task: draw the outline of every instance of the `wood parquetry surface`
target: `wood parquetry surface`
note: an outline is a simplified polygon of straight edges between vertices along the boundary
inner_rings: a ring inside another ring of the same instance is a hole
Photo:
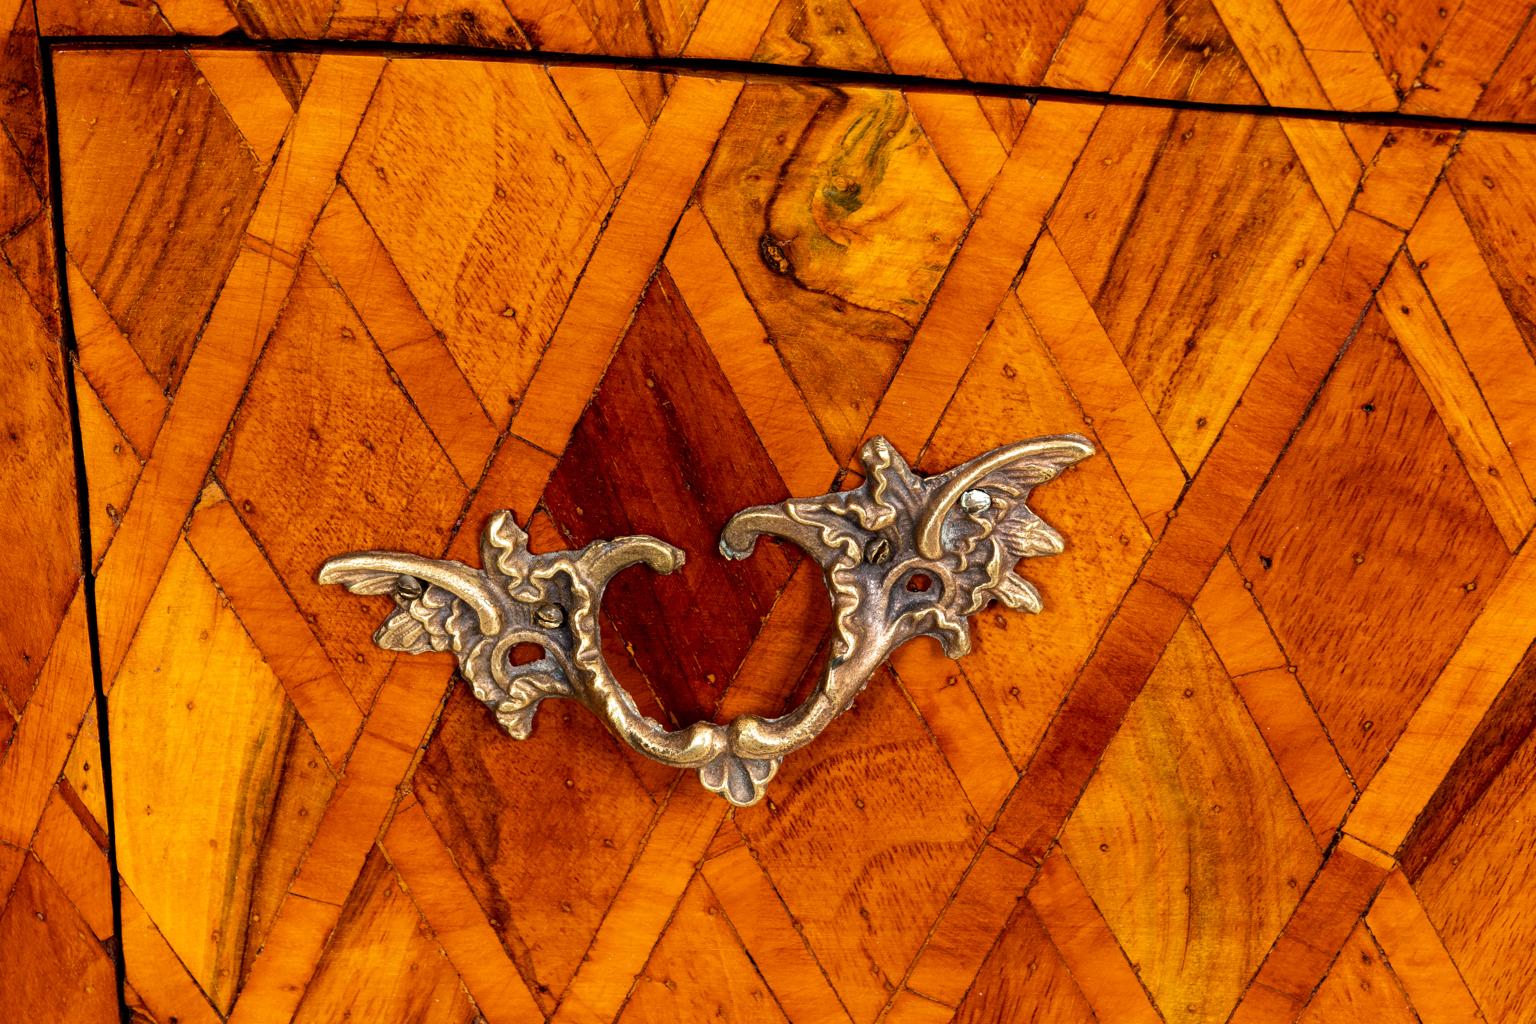
[[[119,1011],[112,956],[123,957],[128,1004],[145,1020],[698,1021],[1523,1021],[1535,1019],[1536,502],[1536,132],[1186,109],[534,62],[218,48],[38,49],[38,34],[351,39],[774,62],[1227,103],[1530,121],[1536,34],[1529,4],[1029,3],[966,16],[955,2],[406,5],[10,2],[0,63],[0,327],[5,393],[0,525],[10,584],[0,665],[0,1007],[15,1021],[109,1021]],[[737,507],[835,487],[863,437],[882,432],[929,471],[1026,434],[1087,432],[1103,453],[1035,496],[1070,550],[1028,566],[1047,612],[979,616],[974,654],[955,664],[924,641],[902,651],[849,715],[788,763],[762,806],[744,811],[621,749],[584,710],[549,703],[530,741],[510,742],[439,657],[392,657],[369,643],[380,608],[311,581],[327,554],[377,545],[470,558],[488,513],[510,506],[545,548],[651,531],[689,550],[677,577],[621,576],[607,600],[607,655],[648,713],[678,722],[785,708],[814,674],[829,615],[818,573],[787,548],[728,565],[711,554],[720,525]],[[103,678],[109,701],[119,880],[110,875],[65,376],[78,394]],[[64,362],[41,62],[51,60],[73,354]]]

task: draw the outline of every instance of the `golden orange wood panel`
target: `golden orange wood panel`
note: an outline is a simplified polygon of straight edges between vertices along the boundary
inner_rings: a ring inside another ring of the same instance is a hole
[[[0,3],[0,294],[0,544],[7,553],[6,581],[13,593],[0,617],[0,994],[0,1009],[22,1020],[69,1020],[105,1024],[119,1013],[113,947],[116,943],[103,776],[89,649],[74,455],[77,430],[85,462],[102,480],[86,514],[103,529],[124,509],[140,468],[140,455],[100,402],[98,386],[119,396],[135,389],[134,371],[90,379],[64,355],[44,123],[42,71],[31,2]],[[78,399],[78,417],[71,417],[70,387]]]
[[[1536,119],[1536,35],[1529,0],[1365,0],[1342,6],[1317,0],[1192,0],[1176,4],[1137,0],[698,0],[425,0],[393,5],[344,0],[144,0],[107,4],[86,0],[37,0],[42,31],[49,36],[241,35],[254,40],[379,42],[631,57],[690,57],[932,77],[982,83],[1114,92],[1120,95],[1345,111],[1386,111],[1524,122]],[[604,72],[583,82],[573,103],[618,103],[652,117],[665,89],[645,77]],[[977,117],[1011,139],[1025,111],[1015,100],[964,97],[964,109],[946,112],[925,97],[913,102],[921,117]],[[254,108],[276,95],[272,87],[207,57],[205,71],[216,90],[240,90],[239,105]],[[271,59],[290,98],[303,61]],[[624,127],[612,126],[597,147],[606,164],[623,145]],[[271,137],[251,143],[259,152]]]
[[[1536,133],[1366,125],[1258,113],[912,91],[882,85],[338,52],[61,48],[52,52],[67,273],[112,753],[122,932],[113,936],[105,820],[51,264],[23,250],[49,241],[42,139],[8,108],[5,257],[7,379],[19,399],[4,525],[27,571],[0,706],[0,1006],[23,1018],[105,1020],[116,1010],[108,939],[125,960],[128,1002],[143,1020],[746,1021],[1522,1021],[1536,1014],[1536,859],[1526,827],[1536,775],[1536,556],[1533,551],[1536,209],[1527,186]],[[860,440],[884,431],[929,472],[1023,435],[1088,433],[1102,453],[1035,498],[1070,548],[1032,568],[1047,611],[978,615],[973,655],[953,663],[925,641],[899,654],[844,719],[787,764],[761,806],[734,811],[691,780],[627,754],[584,710],[556,701],[521,744],[503,735],[441,657],[396,657],[370,644],[378,608],[312,580],[327,554],[376,546],[469,558],[487,515],[510,506],[544,548],[649,531],[689,550],[679,574],[620,576],[607,602],[605,653],[644,711],[674,723],[787,708],[807,684],[830,618],[813,565],[777,545],[730,565],[711,554],[722,522],[738,507],[837,487]],[[1454,5],[1444,13],[1299,2],[1009,7],[983,37],[947,3],[602,5],[406,10],[381,21],[371,6],[49,3],[39,13],[46,33],[225,32],[756,59],[1242,102],[1519,117],[1525,92],[1464,54],[1455,47],[1521,49],[1525,20]]]

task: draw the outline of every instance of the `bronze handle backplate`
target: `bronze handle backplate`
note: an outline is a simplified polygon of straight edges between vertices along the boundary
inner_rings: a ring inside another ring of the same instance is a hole
[[[606,665],[601,652],[598,615],[605,587],[618,571],[640,562],[663,574],[682,566],[685,553],[655,536],[630,536],[593,542],[579,551],[530,553],[527,536],[507,510],[492,516],[482,537],[482,568],[398,552],[366,551],[333,557],[320,568],[319,583],[340,583],[355,593],[392,595],[396,607],[373,637],[381,648],[405,652],[452,651],[472,690],[513,738],[527,738],[539,703],[550,696],[576,699],[605,722],[618,738],[649,758],[674,767],[697,769],[703,785],[740,807],[757,803],[785,755],[809,743],[850,705],[895,648],[918,636],[932,636],[955,659],[970,651],[968,619],[994,601],[1028,612],[1041,611],[1040,593],[1013,570],[1020,559],[1060,553],[1063,538],[1026,506],[1031,490],[1095,451],[1080,435],[1057,435],[1005,445],[942,474],[917,475],[884,437],[873,438],[860,449],[866,480],[854,489],[741,510],[727,522],[719,547],[725,558],[747,559],[760,535],[777,537],[799,545],[821,566],[835,614],[831,653],[818,685],[799,707],[775,719],[746,714],[724,725],[704,721],[674,731],[643,715]],[[511,649],[530,642],[544,648],[544,658],[513,665]]]

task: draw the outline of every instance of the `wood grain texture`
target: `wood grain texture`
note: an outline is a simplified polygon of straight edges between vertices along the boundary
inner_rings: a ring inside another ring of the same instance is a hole
[[[702,56],[803,67],[886,71],[981,83],[1111,90],[1124,95],[1358,111],[1395,111],[1529,121],[1536,113],[1529,77],[1536,64],[1536,33],[1529,28],[1530,4],[1514,1],[1491,4],[1364,0],[1345,9],[1312,0],[1191,0],[1180,4],[993,0],[867,0],[808,3],[803,0],[554,0],[489,3],[484,0],[424,0],[400,7],[350,0],[162,0],[108,5],[81,0],[39,0],[39,20],[49,36],[241,33],[252,39],[379,41],[440,44],[511,51],[539,50],[628,57]],[[978,105],[995,130],[1015,135],[1025,111],[1010,101],[987,97]],[[631,79],[624,87],[650,113],[665,89]]]
[[[463,1024],[477,1017],[456,972],[378,848],[372,851],[294,1019],[298,1021],[331,1021],[351,1017],[421,1021],[436,1024]],[[381,984],[380,969],[386,963],[390,985]]]
[[[1317,989],[1301,1018],[1302,1024],[1318,1024],[1369,1019],[1389,1024],[1412,1024],[1419,1020],[1384,956],[1362,923],[1357,924],[1329,972]]]
[[[1122,108],[1108,112],[1053,216],[1053,235],[1137,387],[1188,473],[1198,468],[1310,274],[1332,230],[1304,172],[1275,119],[1231,117],[1198,122],[1191,116]],[[1203,226],[1199,232],[1184,231],[1184,220],[1161,215],[1171,205]],[[1188,270],[1176,276],[1157,272],[1169,262]]]
[[[597,222],[611,200],[611,189],[601,165],[547,75],[540,68],[515,64],[470,65],[469,77],[454,63],[428,61],[392,63],[351,148],[341,177],[433,327],[461,367],[498,428],[505,428],[595,240]],[[498,355],[485,359],[488,345]]]
[[[61,359],[55,337],[29,301],[19,279],[7,267],[0,270],[0,301],[12,314],[6,317],[0,346],[8,385],[3,427],[4,464],[13,482],[5,490],[3,522],[4,539],[17,554],[16,579],[27,581],[28,595],[8,616],[7,641],[2,659],[5,694],[13,707],[21,710],[33,695],[38,676],[71,599],[80,570],[78,545],[70,537],[74,498],[74,473],[70,455],[71,427],[63,386]],[[55,521],[45,544],[33,539],[30,531]]]
[[[132,807],[124,803],[117,823],[121,873],[195,977],[218,1007],[227,1011],[237,986],[253,909],[265,860],[275,869],[286,858],[263,853],[263,836],[286,844],[304,834],[304,821],[280,820],[289,782],[304,788],[306,774],[323,785],[300,799],[312,809],[330,798],[328,774],[315,762],[307,774],[300,764],[289,777],[284,756],[296,719],[274,675],[189,547],[182,543],[175,552],[123,668],[123,714],[112,719],[113,739],[125,753],[116,777],[134,795]],[[198,776],[228,781],[201,789],[196,799],[186,799],[187,781],[180,766],[195,765]]]
[[[1298,673],[1356,780],[1368,781],[1455,644],[1472,622],[1508,558],[1498,533],[1388,320],[1372,309],[1278,469],[1233,540],[1238,563],[1298,668]],[[1399,501],[1417,511],[1400,515],[1382,514]],[[1437,567],[1432,575],[1418,570],[1425,563]]]
[[[107,1021],[117,1019],[117,1002],[111,962],[83,919],[40,860],[27,855],[11,890],[5,911],[0,914],[0,947],[12,952],[0,961],[0,975],[8,1003],[44,1019]]]
[[[1098,1018],[1150,1023],[1160,1017],[1132,962],[1116,938],[1071,862],[1058,851],[1043,862],[1037,882],[1029,891],[1028,900],[1073,976],[1080,979],[1080,989]]]
[[[417,771],[417,790],[425,812],[454,854],[491,926],[521,968],[536,996],[558,995],[570,981],[644,839],[654,810],[639,783],[630,775],[616,780],[603,767],[617,762],[616,743],[577,709],[565,709],[564,745],[543,737],[530,752],[496,742],[497,730],[470,695],[462,692],[451,698],[439,725],[437,740]],[[550,841],[572,847],[593,847],[591,855],[550,864],[524,857],[519,851]]]
[[[0,1006],[19,1019],[65,1019],[104,1024],[118,1019],[111,875],[107,868],[101,751],[96,722],[81,564],[105,550],[113,509],[123,507],[137,475],[138,456],[97,398],[77,365],[65,355],[47,159],[52,145],[46,135],[37,11],[29,1],[0,3],[0,344],[0,541],[10,555],[6,578],[13,596],[0,619],[0,857]],[[77,443],[86,463],[100,472],[103,485],[88,508],[78,508],[74,449]],[[80,514],[101,525],[90,550],[82,551]],[[70,386],[77,393],[78,415],[71,417]]]
[[[539,1010],[524,981],[487,922],[451,856],[421,809],[407,801],[392,818],[386,839],[386,852],[415,904],[451,960],[458,968],[478,1010],[490,1022],[525,1020],[539,1016]]]
[[[671,926],[655,947],[618,1020],[639,1022],[671,1018],[679,1019],[743,1021],[747,1024],[776,1024],[787,1020],[733,932],[731,923],[701,877],[696,876],[677,908]]]
[[[1184,1020],[1226,1020],[1261,957],[1300,898],[1301,884],[1316,871],[1320,859],[1300,815],[1285,797],[1284,782],[1232,684],[1192,618],[1175,634],[1062,833],[1062,846],[1156,1002]]]
[[[1524,132],[1392,133],[1316,119],[830,84],[465,59],[142,49],[56,52],[67,270],[79,367],[59,366],[38,179],[39,135],[7,120],[0,171],[31,191],[5,193],[14,380],[27,383],[38,489],[6,498],[71,507],[64,372],[75,374],[93,527],[116,790],[124,934],[104,911],[105,835],[78,565],[45,566],[21,625],[38,637],[0,699],[0,952],[39,943],[55,961],[0,988],[19,1019],[110,1015],[110,962],[100,943],[123,950],[130,1003],[143,1020],[1060,1020],[1523,1020],[1536,1004],[1524,950],[1536,883],[1528,841],[1531,533],[1532,207]],[[512,506],[543,548],[651,531],[689,550],[682,573],[620,576],[606,607],[607,654],[646,713],[681,721],[780,710],[815,677],[828,618],[819,582],[792,549],[770,545],[731,567],[711,555],[720,525],[736,507],[834,487],[858,442],[883,430],[929,472],[1021,435],[1084,431],[1102,453],[1035,498],[1070,549],[1026,569],[1047,598],[1042,616],[979,615],[975,653],[957,665],[929,649],[908,650],[819,742],[788,761],[762,806],[734,813],[688,778],[630,758],[578,707],[549,705],[530,741],[507,740],[439,658],[393,658],[368,642],[379,606],[315,586],[314,566],[336,550],[383,545],[470,559],[487,515]],[[730,57],[1353,110],[1412,104],[1520,112],[1519,70],[1473,71],[1459,47],[1505,47],[1518,69],[1523,19],[1285,4],[996,6],[987,41],[957,4],[644,4],[405,10],[168,0],[148,13],[52,3],[47,31],[208,31]],[[169,219],[146,195],[193,204]]]
[[[1373,936],[1385,954],[1421,1020],[1450,1022],[1487,1020],[1426,914],[1422,904],[1402,871],[1394,871],[1388,877],[1367,916],[1367,923]]]
[[[1083,1024],[1099,1019],[1040,921],[1031,903],[1023,902],[1007,921],[968,994],[960,1004],[955,1020],[964,1024],[1010,1020],[1052,1021],[1061,1024]]]
[[[1293,1020],[1309,1002],[1384,881],[1391,862],[1387,856],[1346,835],[1331,850],[1286,925],[1265,958],[1231,1020],[1239,1022],[1278,1019]]]
[[[1081,538],[1075,560],[1042,561],[1028,569],[1030,579],[1055,607],[1055,621],[985,613],[973,625],[975,652],[954,668],[970,682],[1016,766],[1026,766],[1061,701],[1092,652],[1093,642],[1126,592],[1150,545],[1150,539],[1110,460],[1094,458],[1077,472],[1078,500],[1041,493],[1036,500],[1041,515]],[[1053,422],[1088,429],[1090,417],[1072,401],[1069,388],[1051,365],[1050,355],[1011,296],[1001,307],[926,450],[923,468],[936,470],[965,460],[965,453],[1007,443],[1017,422]],[[1026,656],[1032,667],[1028,680],[1021,679],[1017,667]],[[1081,594],[1081,599],[1057,602],[1056,595]],[[1090,515],[1095,525],[1078,524]]]
[[[1495,1019],[1516,1019],[1533,1011],[1536,995],[1529,973],[1518,967],[1521,961],[1494,950],[1519,949],[1531,927],[1523,896],[1533,883],[1530,837],[1515,825],[1528,811],[1533,750],[1536,746],[1527,739],[1447,838],[1418,880],[1417,887],[1428,915],[1479,1003]]]
[[[891,997],[980,843],[982,826],[920,718],[890,677],[881,671],[847,719],[820,737],[821,756],[785,764],[779,789],[760,806],[736,815],[744,836],[778,889],[856,1022],[872,1021]],[[877,743],[860,742],[858,736],[881,736]],[[925,781],[919,789],[910,784],[917,777]]]
[[[740,508],[782,500],[789,495],[665,269],[642,296],[627,333],[549,482],[544,500],[573,550],[597,539],[633,534],[664,535],[686,550],[709,550],[730,515]],[[692,559],[669,576],[630,571],[612,581],[609,618],[670,716],[681,725],[709,717],[738,669],[770,608],[800,556],[767,544],[752,559],[734,564],[721,559]],[[645,493],[649,500],[635,507],[625,500],[630,493]]]

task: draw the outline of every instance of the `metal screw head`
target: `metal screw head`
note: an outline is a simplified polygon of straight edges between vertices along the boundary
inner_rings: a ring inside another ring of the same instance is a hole
[[[545,628],[553,629],[559,627],[564,622],[565,616],[564,611],[557,605],[545,604],[538,607],[533,615],[537,624]]]
[[[988,510],[992,504],[991,496],[983,489],[973,489],[964,492],[960,497],[959,504],[964,511],[972,515],[977,515]]]
[[[871,564],[882,564],[891,558],[891,545],[888,539],[878,536],[869,541],[865,549],[865,560]]]

